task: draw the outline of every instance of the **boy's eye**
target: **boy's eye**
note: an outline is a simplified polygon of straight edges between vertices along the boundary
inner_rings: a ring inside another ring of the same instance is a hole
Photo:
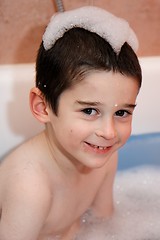
[[[88,115],[96,115],[97,114],[97,110],[93,108],[86,108],[81,111]]]
[[[118,110],[115,114],[116,116],[121,117],[127,117],[127,116],[132,114],[132,113],[126,110]]]

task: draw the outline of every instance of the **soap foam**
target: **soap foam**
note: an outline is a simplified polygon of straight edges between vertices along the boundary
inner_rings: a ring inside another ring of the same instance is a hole
[[[50,49],[59,38],[61,38],[66,31],[75,27],[80,27],[92,32],[96,33],[110,43],[110,44],[117,54],[120,50],[123,44],[126,42],[131,46],[134,51],[137,51],[138,47],[138,41],[136,36],[134,32],[130,27],[127,21],[112,14],[103,9],[96,7],[91,6],[87,6],[76,9],[72,10],[54,14],[49,23],[43,36],[43,45],[46,50]]]
[[[156,169],[146,166],[146,167],[119,172],[117,174],[114,187],[115,211],[114,215],[111,220],[107,220],[99,222],[95,219],[89,223],[82,224],[82,228],[81,233],[77,236],[76,240],[160,240],[160,168]]]

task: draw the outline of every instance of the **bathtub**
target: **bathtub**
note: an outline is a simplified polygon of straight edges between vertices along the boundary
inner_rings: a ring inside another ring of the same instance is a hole
[[[149,160],[158,164],[160,163],[160,109],[159,105],[160,99],[160,57],[146,57],[144,58],[140,58],[140,62],[143,70],[143,83],[142,88],[137,100],[137,105],[133,121],[133,128],[131,137],[125,146],[119,151],[119,169],[127,168],[136,164],[140,164],[139,157],[145,161],[149,162]],[[0,142],[0,159],[1,159],[18,145],[39,132],[45,127],[35,120],[30,111],[28,101],[28,94],[31,87],[34,86],[34,79],[35,73],[34,68],[34,64],[18,64],[14,65],[1,65],[0,68]]]

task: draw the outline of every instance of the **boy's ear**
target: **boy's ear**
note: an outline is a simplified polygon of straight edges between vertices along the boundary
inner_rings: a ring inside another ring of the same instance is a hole
[[[32,113],[35,117],[35,118],[39,120],[40,122],[45,123],[49,122],[48,106],[41,92],[38,88],[35,87],[31,89],[29,98],[30,102],[30,108]]]

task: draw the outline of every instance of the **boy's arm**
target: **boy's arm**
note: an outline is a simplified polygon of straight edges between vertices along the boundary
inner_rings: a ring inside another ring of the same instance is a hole
[[[108,164],[108,168],[107,173],[103,182],[96,196],[92,205],[93,214],[97,217],[100,218],[107,218],[111,216],[113,212],[114,208],[113,201],[113,188],[114,180],[117,168],[117,165],[118,155],[116,151],[111,157],[111,158]]]
[[[17,174],[17,178],[15,177],[11,180],[7,181],[7,183],[4,187],[2,199],[2,209],[0,223],[0,239],[7,240],[34,240],[38,239],[39,234],[49,212],[50,206],[50,193],[43,181],[39,176],[33,176],[33,174],[29,174],[29,177],[26,173],[22,178],[22,174]]]

